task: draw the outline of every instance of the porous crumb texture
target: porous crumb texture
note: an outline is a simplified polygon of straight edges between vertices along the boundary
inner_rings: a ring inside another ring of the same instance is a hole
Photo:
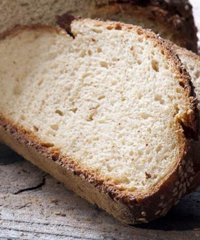
[[[177,47],[175,47],[175,49],[185,67],[189,73],[191,77],[191,79],[194,85],[195,89],[196,96],[198,100],[198,109],[200,112],[200,104],[199,99],[200,101],[200,57],[189,51],[188,51],[185,49]],[[197,174],[196,176],[197,176],[194,182],[193,183],[193,187],[194,189],[198,187],[200,183],[200,160],[199,162],[200,154],[200,141],[193,143],[193,148],[195,153],[194,158],[194,162]],[[199,130],[198,135],[200,138],[200,132]],[[199,174],[199,178],[198,176]]]
[[[194,85],[195,89],[195,91],[197,98],[200,98],[200,57],[194,54],[193,53],[181,48],[176,48],[176,52],[177,52],[182,62],[189,73],[191,77],[191,79]],[[200,104],[198,101],[198,108],[200,111]]]
[[[153,0],[143,1],[135,1],[127,0],[121,1],[115,0],[111,1],[105,0],[36,0],[38,1],[30,0],[0,0],[0,10],[1,8],[0,17],[0,33],[17,25],[25,25],[34,23],[47,24],[51,24],[55,25],[57,16],[67,13],[86,18],[99,18],[103,20],[110,20],[119,21],[141,26],[145,28],[151,29],[155,32],[161,34],[162,37],[170,40],[181,46],[188,48],[194,51],[197,51],[197,42],[196,31],[191,10],[191,6],[187,0],[181,1],[157,1]]]
[[[114,184],[120,191],[124,190],[128,193],[145,193],[172,173],[185,154],[187,141],[184,136],[181,124],[187,124],[188,116],[193,114],[188,93],[184,88],[184,79],[180,79],[180,74],[179,70],[165,48],[159,45],[155,36],[138,28],[127,25],[114,24],[88,20],[72,22],[72,32],[75,37],[74,39],[61,30],[42,27],[18,30],[0,42],[0,93],[1,97],[0,111],[2,116],[33,134],[40,141],[42,146],[52,149],[56,148],[65,156],[69,156],[73,162],[94,175],[98,179],[103,179],[105,183]]]

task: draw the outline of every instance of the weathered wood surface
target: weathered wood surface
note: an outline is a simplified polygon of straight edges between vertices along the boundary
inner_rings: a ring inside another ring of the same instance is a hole
[[[8,156],[0,158],[0,239],[94,239],[105,239],[109,240],[120,239],[132,239],[136,240],[151,239],[168,239],[172,240],[183,239],[189,240],[200,239],[200,189],[196,192],[182,199],[180,203],[171,210],[169,214],[165,217],[149,224],[135,227],[123,225],[103,211],[76,196],[65,187],[30,163],[14,153]]]
[[[164,218],[155,221],[149,224],[135,227],[127,226],[120,223],[107,213],[88,203],[84,200],[76,196],[55,180],[50,176],[46,174],[33,165],[14,153],[6,156],[0,156],[0,239],[91,239],[100,239],[111,240],[118,239],[149,240],[164,240],[168,239],[173,240],[193,240],[200,239],[200,187],[196,192],[189,195],[182,199],[179,204],[172,209]],[[200,31],[200,0],[190,0],[195,6],[194,12],[196,19],[196,23]],[[2,153],[2,148],[0,154]]]

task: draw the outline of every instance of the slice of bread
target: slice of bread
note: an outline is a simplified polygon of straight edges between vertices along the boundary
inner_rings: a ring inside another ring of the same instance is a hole
[[[56,24],[56,16],[67,13],[85,18],[99,18],[106,21],[107,19],[129,23],[151,29],[155,32],[161,34],[162,37],[170,40],[178,45],[192,50],[196,53],[197,49],[197,42],[196,29],[192,13],[192,8],[188,0],[177,1],[151,0],[142,1],[124,0],[67,0],[37,0],[39,1],[31,0],[27,1],[21,0],[0,0],[0,9],[2,9],[0,16],[0,33],[17,25],[24,25],[33,23],[52,24]]]
[[[184,65],[185,69],[186,68],[190,75],[193,83],[195,87],[195,92],[198,99],[199,101],[200,99],[200,57],[197,55],[185,49],[175,46],[174,47],[174,48],[181,60]],[[195,172],[197,173],[193,182],[191,186],[191,191],[192,191],[197,188],[200,184],[200,141],[196,142],[195,141],[193,145],[194,153],[194,164]],[[200,112],[200,103],[198,100],[198,108]],[[199,140],[200,138],[200,130],[199,132]]]
[[[0,93],[3,97],[0,103],[0,140],[30,161],[52,175],[82,197],[104,209],[121,221],[129,224],[144,223],[164,215],[186,193],[196,173],[193,167],[192,151],[190,138],[195,137],[197,126],[197,104],[193,95],[193,91],[189,76],[174,53],[167,44],[156,35],[139,27],[119,23],[98,21],[86,19],[73,21],[71,25],[71,33],[72,37],[63,30],[52,27],[38,25],[18,28],[2,34],[0,44],[0,86]]]

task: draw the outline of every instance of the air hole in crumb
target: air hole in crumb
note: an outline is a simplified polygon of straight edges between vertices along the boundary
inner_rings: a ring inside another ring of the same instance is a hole
[[[122,95],[121,100],[122,102],[126,100],[127,99],[123,96]]]
[[[93,121],[93,116],[94,118],[93,114],[90,114],[88,118],[87,117],[87,121]]]
[[[143,42],[143,38],[141,37],[139,38],[138,39],[139,42]]]
[[[177,93],[181,93],[183,91],[179,88],[177,88],[176,91]]]
[[[116,30],[121,30],[122,28],[120,24],[118,22],[115,27]]]
[[[114,57],[113,59],[112,57],[112,61],[117,61],[115,62],[119,61],[119,58]]]
[[[39,128],[37,126],[33,126],[34,131],[37,132],[39,131]]]
[[[159,72],[159,65],[157,61],[153,60],[152,59],[151,65],[152,63],[152,68],[157,72]]]
[[[156,96],[155,94],[154,100],[160,102],[160,104],[164,104],[164,100],[163,100],[162,96],[157,94]]]
[[[102,61],[103,62],[100,62],[101,67],[108,68],[108,64],[107,63]]]
[[[169,65],[165,64],[165,69],[168,70],[169,69]]]
[[[91,56],[92,55],[92,51],[90,50],[88,50],[88,55]]]
[[[59,127],[58,124],[53,124],[50,126],[53,130],[57,131]]]
[[[161,54],[164,55],[164,50],[161,50]]]
[[[85,57],[86,53],[86,50],[84,48],[83,52],[82,50],[79,56],[80,57]]]
[[[38,82],[38,86],[40,86],[44,81],[44,79],[42,79]]]
[[[82,78],[84,79],[88,77],[89,75],[90,77],[90,73],[87,73],[83,74]]]
[[[98,97],[98,100],[104,99],[105,97],[105,95],[102,95]]]
[[[21,120],[24,120],[22,121],[26,120],[26,117],[24,115],[21,115]]]
[[[111,172],[112,170],[113,169],[109,166],[106,166],[108,172]]]
[[[162,147],[161,145],[160,145],[156,147],[156,151],[157,153],[161,151]]]
[[[21,89],[18,85],[14,87],[13,92],[14,95],[20,95],[21,93]]]
[[[94,32],[97,33],[102,33],[103,30],[99,28],[94,28],[90,30]],[[108,29],[108,28],[107,27],[107,29]]]
[[[190,69],[192,71],[194,71],[194,66],[191,66]]]
[[[132,155],[134,154],[132,150],[131,150],[129,154],[130,156],[134,156]]]
[[[137,33],[138,35],[142,35],[143,33],[142,29],[138,28],[140,29],[137,29]]]
[[[141,99],[142,98],[142,94],[140,92],[138,95],[138,99]]]
[[[138,65],[141,65],[142,61],[140,60],[137,61]]]
[[[72,76],[75,76],[75,74],[76,73],[72,72],[71,71],[70,76],[74,77]]]
[[[151,154],[150,153],[150,149],[147,149],[146,152],[147,155]]]
[[[117,83],[117,81],[115,80],[111,82],[112,85],[116,85]]]
[[[61,110],[58,109],[54,112],[61,116],[65,115],[64,114]]]
[[[54,63],[49,67],[52,69],[57,69],[59,65],[58,63]]]
[[[113,28],[113,26],[107,26],[107,28],[106,26],[107,30],[112,30]]]
[[[141,117],[144,119],[146,119],[150,117],[152,117],[147,113],[143,113],[145,112],[141,113]]]
[[[102,48],[98,47],[97,50],[98,53],[102,52]]]
[[[200,77],[200,71],[198,71],[195,73],[195,77],[198,78]]]
[[[49,147],[54,147],[54,144],[50,143],[42,143],[40,144],[44,147],[51,148]]]
[[[73,108],[69,110],[73,112],[76,113],[78,109],[77,108]]]
[[[149,128],[146,130],[150,133],[152,133],[152,130],[153,129]]]

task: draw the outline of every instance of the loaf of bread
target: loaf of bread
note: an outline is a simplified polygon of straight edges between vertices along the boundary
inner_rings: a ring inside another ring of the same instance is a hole
[[[144,1],[132,0],[56,0],[0,0],[0,33],[17,25],[23,25],[35,23],[50,24],[55,25],[57,16],[66,13],[86,18],[88,17],[93,18],[99,18],[106,21],[107,19],[129,23],[151,29],[155,32],[160,34],[164,38],[168,39],[180,46],[185,47],[196,52],[197,50],[197,42],[196,29],[192,13],[192,8],[188,0],[177,1],[175,0],[148,0]]]
[[[87,19],[83,20],[74,20],[71,25],[71,36],[60,28],[38,25],[17,28],[1,35],[0,46],[0,93],[2,97],[0,104],[0,140],[30,161],[62,182],[77,194],[105,210],[121,221],[129,224],[144,223],[165,215],[172,206],[187,192],[196,174],[193,161],[191,145],[197,133],[197,104],[194,97],[190,78],[168,43],[166,43],[150,31],[135,26],[112,22],[103,22],[95,20]]]

